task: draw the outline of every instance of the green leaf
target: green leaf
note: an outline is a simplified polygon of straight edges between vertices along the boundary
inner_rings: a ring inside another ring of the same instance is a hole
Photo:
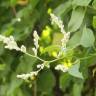
[[[91,29],[84,27],[81,39],[80,44],[85,47],[90,47],[94,45],[95,38],[93,33]]]
[[[18,21],[13,19],[12,24],[13,26],[14,24],[14,33],[11,35],[14,35],[15,39],[19,41],[23,41],[24,40],[29,36],[32,31],[34,27],[34,25],[39,16],[39,15],[38,11],[34,9],[33,13],[35,14],[31,14],[33,9],[29,8],[31,7],[29,6],[25,8],[24,8],[17,13],[17,18],[20,18],[22,20],[20,22],[16,22]],[[31,18],[34,17],[36,18]]]
[[[68,43],[68,47],[72,48],[76,48],[79,44],[80,46],[80,41],[82,33],[78,31],[79,32],[77,32],[74,34],[73,35],[69,41]]]
[[[92,23],[94,29],[95,27],[96,29],[96,16],[93,16],[93,25]]]
[[[4,45],[1,41],[0,46],[0,56],[3,54],[4,50],[4,46],[2,45]]]
[[[47,92],[48,93],[53,90],[51,89],[53,88],[55,84],[55,80],[54,76],[50,70],[46,70],[41,73],[40,74],[38,78],[37,83],[38,90],[42,92]]]
[[[93,8],[96,9],[96,0],[94,0],[92,4]]]
[[[82,83],[75,83],[73,86],[73,95],[71,96],[81,96],[82,86],[83,88]]]
[[[74,49],[73,51],[70,47],[69,49],[67,48],[65,56],[67,59],[72,60],[74,53]]]
[[[94,96],[96,96],[96,87],[95,89]]]
[[[45,48],[43,53],[49,52],[47,53],[49,53],[53,51],[59,51],[60,50],[60,46],[58,45],[51,45]]]
[[[23,82],[24,81],[22,81],[17,78],[16,79],[16,74],[12,73],[14,74],[12,74],[11,83],[9,83],[9,87],[11,87],[7,89],[7,94],[6,92],[7,96],[13,96],[11,95],[15,96],[13,95],[15,92],[20,86]],[[14,78],[13,79],[13,77],[14,77]]]
[[[33,70],[33,67],[37,60],[35,59],[37,58],[33,58],[29,56],[25,55],[23,56],[21,56],[19,65],[18,66],[16,72],[20,74],[22,71],[22,73],[29,72]]]
[[[68,71],[69,74],[75,77],[83,79],[82,73],[79,72],[80,62],[80,60],[77,60],[75,63]]]
[[[30,0],[30,8],[31,6],[33,10],[40,1],[38,0]]]
[[[71,79],[69,74],[67,73],[63,74],[60,76],[60,88],[64,91],[66,87],[70,86],[70,81]]]
[[[9,86],[11,87],[7,90],[8,92],[7,91],[8,96],[12,96],[17,89],[23,84],[23,80],[21,80],[17,78],[16,79],[16,75],[25,73],[29,72],[33,70],[34,63],[36,62],[36,59],[33,58],[29,56],[26,55],[22,56],[21,56],[20,60],[20,64],[18,66],[15,73],[14,71],[11,76],[11,82]]]
[[[94,35],[91,29],[84,27],[83,31],[81,32],[79,31],[74,34],[71,38],[68,43],[68,47],[72,48],[76,48],[77,46],[82,45],[84,47],[90,47],[94,45],[95,39]]]
[[[60,17],[63,15],[64,15],[68,12],[69,12],[72,7],[71,4],[72,6],[71,1],[66,1],[68,2],[64,2],[64,3],[59,5],[59,6],[54,9],[53,13]]]
[[[78,7],[78,8],[73,9],[70,21],[69,20],[68,28],[69,32],[73,32],[79,29],[83,21],[85,15],[86,9],[82,7]]]
[[[18,0],[10,0],[10,2],[11,6],[17,5],[16,4]]]
[[[90,0],[73,0],[72,4],[74,5],[81,6],[88,6],[88,4],[92,1]]]
[[[0,71],[3,70],[4,70],[6,65],[4,64],[0,64]]]
[[[60,33],[54,33],[53,35],[53,39],[52,44],[57,45],[61,45],[61,40],[63,37],[64,36]]]

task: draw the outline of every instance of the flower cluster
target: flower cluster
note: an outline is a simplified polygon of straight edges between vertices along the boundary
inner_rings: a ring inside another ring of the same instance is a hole
[[[63,72],[67,72],[72,65],[71,61],[69,59],[66,63],[64,60],[63,64],[58,64],[55,68],[55,70],[59,70]]]
[[[38,64],[37,66],[38,70],[37,71],[33,71],[29,73],[25,74],[17,75],[17,79],[18,78],[25,80],[29,80],[28,79],[34,80],[35,78],[42,69],[46,66],[48,68],[50,67],[48,65],[44,65],[48,63],[45,62],[41,64]]]
[[[45,68],[44,67],[50,68],[49,64],[50,62],[51,61],[46,61],[38,57],[37,54],[39,46],[38,41],[39,41],[39,37],[37,33],[37,31],[34,31],[33,35],[34,39],[34,43],[35,47],[33,48],[32,49],[34,53],[34,55],[32,55],[26,52],[26,47],[23,45],[20,46],[22,47],[19,47],[13,37],[14,36],[7,37],[0,35],[0,41],[1,41],[5,44],[5,48],[7,48],[11,50],[14,49],[18,51],[20,51],[28,55],[36,58],[42,61],[42,64],[38,64],[37,67],[37,71],[35,71],[25,74],[17,75],[17,79],[18,78],[25,80],[29,80],[27,79],[31,78],[29,79],[34,80],[34,76],[35,78],[41,70]],[[66,45],[68,43],[70,36],[70,32],[65,32],[64,27],[62,20],[55,16],[55,15],[51,13],[50,15],[52,20],[52,23],[54,23],[60,28],[62,35],[63,33],[63,38],[61,40],[62,45],[61,46],[61,50],[59,52],[58,57],[60,58],[61,55],[62,57],[62,53],[66,51],[67,48]],[[65,64],[58,64],[55,68],[56,70],[60,70],[64,72],[67,72],[70,66],[69,67],[70,63],[69,65],[70,61],[68,64],[63,63]],[[54,59],[52,62],[55,61]]]
[[[5,44],[5,48],[12,50],[14,49],[18,51],[25,52],[26,52],[26,48],[23,44],[20,49],[19,47],[13,37],[14,36],[6,37],[2,35],[0,35],[0,41],[1,41]]]
[[[70,32],[65,32],[64,27],[64,25],[61,19],[58,18],[58,17],[51,13],[50,15],[51,17],[52,23],[54,23],[60,28],[61,32],[63,35],[63,37],[61,41],[62,44],[61,49],[58,55],[59,58],[62,54],[63,53],[65,53],[67,49],[66,46],[69,40],[70,36]]]
[[[51,17],[52,24],[54,24],[54,23],[60,28],[62,33],[64,34],[65,33],[64,26],[62,20],[58,18],[58,17],[51,13],[50,15]]]
[[[64,47],[66,47],[66,45],[69,40],[70,36],[70,32],[65,33],[63,35],[63,39],[61,40],[63,48]]]
[[[32,49],[35,55],[36,56],[37,56],[37,52],[39,47],[38,41],[39,39],[39,35],[38,37],[37,31],[34,31],[33,35],[34,37],[34,43],[35,47],[33,48]]]
[[[39,64],[38,63],[37,68],[43,69],[44,68],[44,64]]]
[[[50,68],[49,62],[47,61],[43,62],[42,64],[38,64],[37,67],[37,68],[42,69],[45,67],[48,68]]]
[[[55,68],[55,70],[59,70],[63,72],[67,72],[69,68],[65,66],[62,64],[58,64]]]
[[[18,51],[20,50],[20,49],[14,39],[13,36],[7,37],[0,35],[0,41],[4,41],[3,42],[5,45],[6,43],[5,48],[11,49],[10,50],[14,49]]]
[[[38,71],[34,71],[26,74],[17,75],[17,79],[18,78],[25,80],[29,80],[28,79],[34,80],[34,78],[38,75]]]
[[[62,56],[63,53],[66,53],[67,49],[67,46],[66,46],[69,40],[70,36],[70,32],[66,32],[68,33],[63,34],[63,39],[62,37],[61,42],[62,46],[61,44],[61,50],[59,52],[58,57]]]

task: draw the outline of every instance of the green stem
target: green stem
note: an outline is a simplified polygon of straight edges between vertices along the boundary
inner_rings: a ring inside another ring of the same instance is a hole
[[[25,54],[34,58],[36,58],[41,61],[44,62],[46,61],[42,59],[37,56],[29,54],[30,53],[25,53]]]
[[[41,61],[43,62],[47,62],[52,63],[62,59],[66,57],[59,58],[55,58],[57,59],[47,61],[42,59],[37,56],[29,54],[30,53],[25,53],[25,54],[34,58],[36,58]],[[96,56],[96,52],[95,54],[90,54],[89,56],[81,58],[78,59],[82,60],[88,59],[95,56]]]
[[[57,58],[53,60],[48,61],[46,62],[52,63],[62,59],[66,57],[61,57],[63,58]]]
[[[25,54],[34,58],[36,58],[41,61],[44,62],[49,62],[50,63],[63,59],[65,57],[59,58],[55,58],[57,59],[47,61],[47,60],[42,59],[37,56],[29,54],[30,53],[25,53]]]

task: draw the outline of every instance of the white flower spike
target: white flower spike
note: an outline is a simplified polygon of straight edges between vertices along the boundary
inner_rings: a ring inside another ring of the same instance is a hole
[[[55,23],[60,29],[63,34],[65,33],[64,26],[64,25],[61,19],[58,18],[58,17],[51,13],[50,15],[51,17],[52,23]]]
[[[18,51],[20,51],[20,49],[17,44],[13,37],[14,36],[7,37],[0,35],[0,41],[1,41],[5,44],[5,48],[7,48],[11,50],[14,49]]]
[[[39,37],[37,33],[37,31],[34,31],[33,35],[34,37],[34,44],[37,50],[39,48],[39,44],[38,43]]]
[[[38,75],[38,71],[34,71],[26,74],[17,75],[17,79],[18,78],[25,80],[28,80],[30,78],[31,79]]]

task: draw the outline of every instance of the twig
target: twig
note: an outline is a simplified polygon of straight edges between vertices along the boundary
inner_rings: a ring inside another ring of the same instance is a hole
[[[34,80],[34,83],[33,87],[34,85],[33,90],[33,96],[37,96],[37,84],[36,80]]]

